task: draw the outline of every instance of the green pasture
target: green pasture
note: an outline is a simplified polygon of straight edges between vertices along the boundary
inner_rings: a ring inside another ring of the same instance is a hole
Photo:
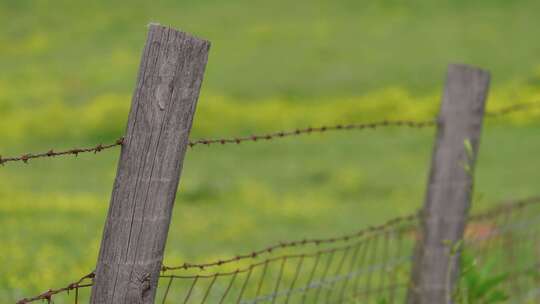
[[[243,1],[98,1],[22,1],[0,0],[0,15],[3,25],[0,35],[0,155],[4,156],[112,142],[122,135],[148,22],[154,21],[183,29],[212,41],[211,54],[191,137],[207,138],[276,131],[300,127],[371,121],[386,118],[427,119],[436,115],[447,63],[456,61],[489,68],[493,76],[488,107],[492,111],[515,103],[540,101],[540,38],[540,2],[531,0],[511,1],[356,1]],[[232,256],[284,240],[341,235],[417,210],[423,202],[435,129],[391,129],[354,131],[227,146],[197,146],[187,152],[164,261],[169,265],[212,260]],[[117,164],[118,148],[93,155],[31,161],[27,164],[9,162],[0,168],[0,302],[5,303],[71,282],[94,268]],[[539,194],[540,112],[540,108],[486,121],[476,175],[474,210],[484,209],[504,199],[520,198]]]

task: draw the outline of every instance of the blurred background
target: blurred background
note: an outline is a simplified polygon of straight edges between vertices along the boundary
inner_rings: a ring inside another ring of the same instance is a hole
[[[242,135],[301,127],[360,122],[389,118],[427,119],[436,116],[447,63],[468,63],[491,70],[493,79],[487,108],[496,109],[513,104],[540,100],[540,2],[535,0],[451,0],[372,1],[340,0],[254,1],[240,0],[218,1],[52,1],[0,0],[0,155],[5,157],[27,153],[108,143],[123,135],[148,22],[157,22],[186,31],[213,42],[192,133],[192,139]],[[351,232],[416,210],[422,205],[435,130],[385,130],[326,134],[236,146],[194,147],[187,154],[166,251],[165,263],[201,262],[243,253],[280,240],[330,236]],[[97,154],[5,164],[0,170],[0,298],[8,302],[71,282],[94,269],[118,158],[118,148]],[[486,121],[477,170],[474,209],[485,208],[503,199],[538,194],[540,142],[540,113],[538,109]]]

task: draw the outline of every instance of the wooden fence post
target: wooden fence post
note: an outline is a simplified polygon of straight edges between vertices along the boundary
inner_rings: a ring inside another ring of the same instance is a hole
[[[172,210],[196,105],[208,56],[209,42],[195,38],[188,34],[151,23],[142,58],[123,145],[102,240],[91,297],[91,303],[112,304],[154,303],[155,294],[171,217]]]
[[[489,85],[490,77],[488,72],[473,67],[462,65],[449,65],[447,79],[438,120],[438,128],[436,142],[434,148],[426,198],[421,219],[421,230],[415,253],[411,284],[408,294],[408,303],[421,304],[452,303],[452,297],[459,271],[459,244],[463,237],[472,194],[474,165],[478,149],[484,111]]]

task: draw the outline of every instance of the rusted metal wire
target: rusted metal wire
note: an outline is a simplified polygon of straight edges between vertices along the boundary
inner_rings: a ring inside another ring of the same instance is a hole
[[[245,142],[253,142],[269,140],[286,137],[303,135],[307,135],[315,133],[323,133],[333,131],[358,130],[373,129],[389,127],[400,127],[417,128],[417,129],[434,126],[437,122],[433,120],[418,121],[412,120],[382,120],[369,123],[349,124],[340,124],[332,126],[311,127],[286,131],[277,132],[259,135],[255,135],[240,137],[223,138],[213,139],[201,139],[189,142],[189,146],[192,147],[199,145],[223,144],[239,144]]]
[[[311,127],[286,131],[257,135],[238,137],[211,139],[201,139],[190,141],[187,145],[192,148],[198,145],[207,145],[218,144],[222,145],[229,144],[239,144],[245,142],[257,142],[293,136],[307,135],[315,133],[323,133],[331,131],[337,131],[373,129],[384,127],[400,127],[419,128],[430,127],[434,125],[434,121],[395,120],[394,120],[385,120],[371,123],[351,124],[344,125],[340,124],[331,126]],[[17,157],[9,157],[5,158],[0,155],[0,165],[10,162],[21,161],[25,163],[32,159],[70,155],[78,156],[79,154],[91,152],[96,153],[119,146],[124,145],[125,138],[119,138],[114,143],[106,145],[100,144],[93,147],[83,148],[77,148],[56,152],[52,149],[46,152],[38,153],[27,153]]]
[[[266,270],[271,263],[288,259],[303,259],[309,257],[318,259],[322,254],[332,254],[339,251],[350,250],[353,246],[357,246],[363,242],[326,249],[320,249],[312,253],[304,254],[287,254],[275,257],[271,257],[259,262],[252,264],[245,268],[239,268],[233,271],[217,272],[210,274],[178,275],[172,274],[167,276],[166,272],[176,270],[186,270],[191,268],[195,268],[200,271],[207,270],[211,267],[223,265],[245,259],[253,259],[261,256],[264,254],[278,253],[278,250],[290,247],[299,247],[312,245],[317,246],[339,242],[354,241],[362,237],[368,237],[400,225],[404,223],[413,222],[418,216],[415,214],[392,219],[382,225],[367,228],[352,234],[332,238],[310,239],[306,239],[298,241],[284,242],[270,246],[264,249],[255,251],[246,255],[237,256],[233,258],[202,264],[192,264],[186,263],[181,266],[175,267],[171,267],[163,266],[162,271],[161,278],[176,279],[188,279],[193,280],[193,284],[189,292],[186,297],[186,303],[188,302],[196,282],[202,279],[212,279],[212,283],[217,277],[230,276],[235,276],[242,273],[251,273],[255,267],[263,267],[264,270],[260,279],[262,285],[266,277]],[[50,290],[37,296],[20,300],[17,304],[24,304],[40,300],[48,300],[58,293],[93,285],[91,283],[83,285],[79,285],[83,280],[94,277],[94,273],[90,273],[76,282],[68,285],[67,287],[55,290]],[[210,287],[205,293],[205,301],[208,295]],[[169,288],[173,281],[168,281]],[[166,294],[170,294],[167,289]]]
[[[515,112],[519,112],[532,109],[534,108],[538,108],[540,106],[540,102],[538,101],[534,101],[536,102],[530,102],[518,103],[495,110],[491,111],[486,111],[485,115],[488,117],[495,117],[504,116]]]
[[[227,297],[234,298],[237,303],[275,302],[278,297],[289,303],[313,303],[322,298],[326,303],[341,303],[354,300],[364,301],[383,300],[389,303],[399,302],[403,298],[408,276],[399,276],[397,272],[410,266],[413,245],[418,236],[419,213],[390,220],[384,224],[339,237],[320,239],[310,239],[281,243],[243,256],[202,264],[186,264],[176,267],[164,267],[160,278],[166,280],[164,298],[162,303],[166,303],[166,297],[184,299],[184,303],[193,303],[225,301]],[[540,217],[540,195],[529,198],[507,202],[470,217],[466,235],[465,246],[483,262],[493,254],[502,254],[504,258],[513,258],[505,247],[517,245],[516,250],[539,250],[540,226],[533,226]],[[94,275],[91,273],[63,288],[48,291],[37,296],[20,300],[17,304],[23,304],[43,300],[50,302],[55,295],[90,286]],[[535,251],[524,258],[515,259],[511,269],[522,271],[540,265],[537,257],[540,252]],[[524,275],[522,282],[514,282],[506,289],[512,293],[518,283],[522,291],[531,290],[536,283]],[[183,295],[173,292],[172,280],[181,280],[188,283]],[[245,259],[260,258],[265,253],[264,260],[255,260],[249,265],[230,265],[225,269],[218,267]],[[501,265],[497,271],[502,274],[510,268]],[[490,244],[494,238],[501,239],[497,246]],[[280,253],[281,249],[290,247],[296,250]],[[306,250],[312,245],[316,246],[314,251]],[[241,286],[235,286],[235,281],[239,281]],[[498,220],[503,217],[507,219],[503,222]]]
[[[522,209],[528,206],[540,203],[540,196],[532,196],[527,198],[518,200],[512,200],[504,201],[498,204],[497,207],[492,208],[480,213],[471,215],[469,218],[469,221],[476,221],[498,217],[496,216],[500,215],[504,215],[513,210],[517,210]]]
[[[93,147],[83,148],[75,148],[68,150],[60,151],[56,152],[53,148],[46,152],[31,154],[33,153],[27,153],[17,157],[10,157],[4,158],[0,155],[0,165],[3,165],[8,162],[12,162],[21,161],[27,164],[29,160],[38,158],[53,157],[71,155],[77,156],[82,153],[87,153],[89,152],[98,153],[104,150],[112,148],[118,146],[122,146],[124,142],[124,137],[117,139],[114,143],[106,145],[100,144]]]
[[[172,270],[196,268],[203,270],[210,268],[208,267],[221,266],[230,263],[237,262],[241,260],[258,258],[263,254],[269,254],[277,250],[286,248],[310,245],[318,246],[324,244],[329,244],[339,242],[345,242],[368,236],[368,235],[384,231],[403,223],[414,222],[418,217],[418,213],[394,218],[381,225],[368,227],[354,233],[332,238],[306,239],[286,242],[281,242],[256,251],[226,259],[216,261],[208,263],[193,264],[191,263],[185,263],[179,266],[162,266],[162,272],[166,272]]]
[[[365,123],[345,124],[339,124],[330,126],[310,127],[286,131],[247,136],[192,140],[187,144],[192,148],[199,145],[203,145],[207,146],[215,144],[219,145],[232,144],[240,144],[244,142],[260,142],[287,137],[313,134],[316,133],[324,133],[332,131],[363,130],[393,127],[404,127],[418,129],[437,126],[437,119],[429,120],[383,120]],[[28,153],[15,157],[2,157],[0,154],[0,165],[10,162],[22,162],[27,163],[32,159],[72,155],[76,156],[82,153],[86,153],[91,152],[96,153],[119,146],[122,146],[125,140],[122,136],[113,143],[107,145],[99,144],[95,146],[86,148],[74,148],[57,152],[53,149],[46,152],[36,153]],[[520,103],[498,109],[494,111],[486,112],[486,117],[499,117],[540,106],[540,102],[531,102],[529,103]]]
[[[343,246],[320,250],[316,251],[312,253],[292,254],[287,254],[275,257],[269,258],[263,261],[252,264],[248,267],[243,268],[239,268],[233,271],[217,272],[209,274],[201,275],[187,275],[163,274],[159,276],[162,278],[169,278],[171,277],[184,279],[201,278],[206,278],[204,279],[212,278],[216,276],[231,276],[240,273],[245,273],[249,271],[253,267],[258,267],[263,266],[268,267],[267,265],[274,262],[281,261],[285,259],[297,259],[310,257],[311,258],[315,257],[321,254],[330,254],[350,249],[352,247],[360,244],[360,242],[352,245]],[[265,275],[261,275],[263,282]],[[262,272],[265,274],[265,271]]]
[[[65,287],[57,289],[50,289],[47,291],[36,296],[28,298],[24,298],[18,301],[17,304],[24,304],[32,302],[44,300],[49,303],[52,301],[52,297],[57,294],[65,292],[69,292],[73,290],[78,291],[78,289],[87,287],[92,286],[92,282],[87,283],[83,283],[88,280],[93,280],[94,276],[95,276],[94,271],[82,277],[75,282],[71,283]]]

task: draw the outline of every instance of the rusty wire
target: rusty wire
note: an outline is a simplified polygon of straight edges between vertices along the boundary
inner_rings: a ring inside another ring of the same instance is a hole
[[[539,107],[540,106],[540,102],[538,101],[533,101],[535,102],[530,102],[518,103],[495,110],[491,111],[486,111],[485,115],[492,118],[495,117],[504,116],[512,113],[517,112],[523,111]]]
[[[293,294],[300,296],[303,302],[307,293],[312,292],[313,304],[323,297],[327,303],[334,298],[343,298],[345,290],[358,289],[358,284],[346,286],[350,280],[359,276],[375,274],[379,280],[379,288],[392,292],[394,289],[381,279],[388,271],[412,260],[410,255],[401,256],[402,252],[398,250],[393,250],[393,254],[389,254],[389,248],[383,248],[384,254],[374,259],[379,250],[373,246],[369,247],[370,240],[388,234],[384,231],[377,234],[369,235],[364,239],[340,246],[321,249],[311,252],[304,252],[288,254],[268,258],[246,266],[227,271],[218,271],[207,274],[177,274],[161,275],[161,279],[168,279],[168,283],[173,279],[196,282],[207,281],[211,285],[207,288],[201,303],[203,303],[209,298],[210,290],[215,284],[218,279],[222,281],[229,279],[228,283],[222,284],[224,292],[213,297],[222,300],[228,295],[235,278],[243,274],[246,278],[237,299],[237,303],[249,303],[270,302],[275,303],[277,298],[285,298],[287,304]],[[246,283],[257,268],[261,274],[259,278],[253,280],[252,291],[256,288],[256,293],[248,297],[252,300],[242,300]],[[296,286],[299,276],[299,270],[308,258],[312,261],[305,274],[309,274],[309,280],[304,284]],[[363,263],[357,266],[356,259],[360,247],[367,249],[371,248],[371,257],[369,263]],[[397,228],[401,233],[393,235],[400,239],[404,237],[412,241],[407,233],[416,230],[416,224],[412,224],[406,229]],[[294,275],[284,279],[284,270],[289,263],[289,270],[294,270]],[[369,290],[376,290],[374,280],[361,285]],[[163,304],[168,296],[168,291],[163,298]],[[269,274],[273,268],[274,277]],[[191,288],[187,293],[191,295]],[[315,280],[314,273],[318,274]],[[285,290],[281,289],[288,286]]]
[[[395,225],[380,229],[360,240],[351,238],[353,242],[309,252],[303,251],[268,257],[264,260],[230,270],[224,269],[203,273],[204,267],[194,273],[184,274],[185,268],[176,269],[181,274],[162,274],[162,278],[173,280],[192,280],[200,283],[199,292],[206,290],[202,302],[192,295],[190,303],[198,303],[215,302],[211,299],[225,299],[231,292],[231,287],[238,276],[242,275],[246,278],[236,302],[244,304],[267,303],[282,303],[281,299],[288,303],[316,303],[320,301],[330,303],[386,301],[384,303],[400,303],[404,299],[406,288],[409,284],[408,275],[396,276],[397,271],[410,269],[414,244],[418,236],[417,232],[419,215],[410,215],[417,220],[406,226],[398,225],[402,220],[394,220]],[[464,238],[467,252],[474,252],[474,257],[479,259],[478,263],[479,267],[489,267],[489,258],[500,255],[507,261],[498,274],[509,273],[508,285],[503,291],[514,298],[526,298],[537,289],[534,279],[526,276],[514,277],[513,272],[526,274],[538,269],[540,264],[535,256],[540,235],[539,226],[532,226],[540,216],[540,195],[520,200],[510,201],[469,217],[469,225]],[[262,275],[251,281],[252,291],[251,296],[243,297],[246,284],[255,269]],[[496,248],[485,246],[492,238],[501,244]],[[285,264],[288,264],[289,276],[286,280],[283,276]],[[303,264],[311,265],[302,274],[298,273]],[[525,256],[518,259],[516,252],[525,252]],[[506,218],[503,224],[496,224],[499,218]],[[297,284],[299,276],[304,278],[300,281],[305,283]],[[205,288],[205,283],[210,282],[210,287]],[[306,264],[306,259],[311,259],[310,263]],[[166,293],[163,303],[168,299]],[[490,234],[486,236],[486,228]],[[509,245],[514,250],[508,250]]]
[[[68,150],[60,151],[56,152],[53,148],[46,152],[33,154],[31,153],[27,153],[17,157],[12,157],[4,158],[0,155],[0,166],[8,162],[23,161],[21,162],[27,163],[31,159],[60,156],[71,155],[77,156],[82,153],[87,153],[89,152],[98,153],[104,150],[123,145],[124,141],[124,137],[117,139],[114,143],[106,145],[100,144],[93,147],[83,148],[75,148]]]
[[[408,215],[392,219],[381,225],[366,228],[354,233],[332,238],[308,239],[299,240],[295,241],[283,242],[269,246],[263,249],[258,250],[245,254],[229,258],[208,263],[197,264],[185,263],[179,266],[162,266],[162,272],[166,272],[172,270],[196,268],[204,270],[210,267],[220,266],[246,259],[254,259],[259,257],[263,254],[269,254],[281,249],[309,245],[313,245],[318,246],[322,244],[330,244],[338,242],[345,242],[368,236],[372,234],[384,231],[392,228],[400,224],[414,222],[418,217],[418,213]]]
[[[200,270],[206,270],[211,267],[220,266],[246,259],[252,259],[259,258],[261,255],[274,253],[278,250],[292,247],[296,247],[308,245],[313,245],[318,246],[322,244],[330,244],[340,242],[345,242],[368,236],[372,234],[388,231],[401,224],[405,224],[413,222],[418,219],[420,212],[416,213],[394,218],[381,225],[368,227],[357,232],[337,237],[327,238],[304,239],[302,240],[280,242],[259,250],[229,258],[206,263],[184,263],[178,266],[169,266],[163,265],[161,270],[164,273],[171,270],[198,268]],[[504,202],[500,203],[497,207],[488,210],[482,213],[474,214],[469,217],[469,221],[478,221],[485,219],[493,218],[503,214],[507,214],[509,211],[521,209],[527,207],[528,205],[540,203],[540,196],[534,196],[523,199]]]
[[[437,124],[435,120],[416,121],[414,120],[382,120],[369,123],[348,124],[344,125],[340,124],[332,126],[311,127],[286,131],[277,132],[259,135],[255,135],[240,137],[223,138],[213,139],[201,139],[189,142],[189,146],[193,147],[197,145],[226,144],[239,144],[243,142],[253,142],[269,140],[286,137],[302,135],[307,135],[315,133],[324,133],[330,131],[353,130],[374,129],[386,127],[398,127],[419,128],[431,127]]]
[[[250,142],[265,141],[273,139],[293,136],[306,135],[316,133],[324,133],[328,131],[353,130],[372,129],[395,126],[396,127],[402,127],[417,128],[430,127],[434,125],[435,121],[392,120],[391,120],[385,120],[371,123],[352,124],[344,125],[340,124],[332,126],[311,127],[289,131],[285,131],[265,134],[261,135],[255,135],[240,137],[223,138],[213,139],[201,139],[190,141],[187,145],[192,148],[197,145],[228,144],[239,144],[245,142]],[[90,152],[97,153],[107,149],[113,148],[117,146],[121,146],[126,142],[123,137],[116,140],[114,143],[107,145],[100,144],[96,146],[87,148],[76,148],[59,152],[56,152],[52,149],[47,152],[31,154],[33,153],[27,153],[17,157],[12,157],[4,158],[0,155],[0,165],[10,162],[21,161],[27,164],[30,159],[68,155],[72,155],[76,156],[81,153]]]
[[[200,139],[189,141],[188,146],[192,148],[198,145],[204,145],[208,146],[214,144],[224,145],[227,144],[239,144],[245,142],[260,142],[275,139],[294,136],[307,135],[315,133],[323,133],[331,131],[361,130],[391,127],[405,127],[419,129],[429,127],[434,127],[437,123],[435,118],[430,120],[383,120],[366,123],[346,124],[339,124],[330,126],[310,127],[278,132],[247,136],[206,139]],[[75,148],[57,152],[53,149],[46,152],[38,153],[26,153],[16,157],[2,157],[0,154],[0,166],[8,162],[21,162],[28,163],[29,160],[39,158],[62,156],[71,155],[77,156],[78,154],[91,152],[96,153],[119,146],[124,144],[124,136],[112,143],[107,145],[99,144],[95,146],[86,148]],[[492,111],[486,112],[486,117],[498,117],[521,111],[525,111],[534,107],[540,106],[540,102],[531,102],[529,103],[519,103]]]
[[[481,213],[470,215],[468,221],[477,221],[485,219],[488,219],[496,217],[500,215],[508,214],[508,212],[515,210],[520,210],[528,206],[540,203],[540,196],[533,196],[519,200],[510,200],[501,202],[498,206]]]
[[[181,266],[175,267],[171,267],[163,266],[161,278],[180,279],[212,279],[225,276],[230,276],[251,271],[253,268],[263,266],[276,261],[282,261],[286,259],[313,257],[325,254],[346,250],[361,244],[361,242],[344,246],[318,250],[313,253],[301,254],[288,254],[275,257],[271,257],[259,262],[254,263],[245,268],[235,270],[226,272],[218,272],[211,274],[179,275],[170,275],[164,274],[168,271],[196,268],[202,271],[213,266],[219,266],[245,259],[252,258],[256,258],[265,253],[274,253],[279,249],[313,244],[317,246],[324,244],[330,244],[343,241],[348,241],[357,239],[361,237],[369,237],[373,235],[393,228],[398,225],[411,222],[417,218],[417,214],[392,219],[382,225],[367,228],[352,234],[332,238],[310,239],[306,239],[299,241],[282,242],[282,243],[270,246],[264,249],[258,250],[246,255],[242,255],[229,259],[203,264],[193,264],[185,263]],[[91,283],[81,285],[81,282],[89,278],[94,278],[94,271],[79,280],[63,288],[48,291],[32,298],[25,298],[17,302],[17,304],[24,304],[40,300],[45,300],[50,301],[55,294],[72,290],[76,290],[79,288],[92,286]]]
[[[391,303],[395,303],[404,294],[400,290],[407,285],[395,275],[395,268],[405,264],[410,264],[411,246],[417,236],[419,213],[393,219],[376,227],[367,228],[355,233],[332,238],[320,239],[308,239],[297,241],[285,242],[232,258],[201,264],[186,263],[176,267],[163,267],[160,277],[168,281],[163,302],[169,294],[173,280],[192,280],[184,303],[191,303],[190,298],[196,297],[193,290],[198,283],[198,289],[204,288],[203,302],[213,297],[209,294],[224,292],[217,295],[221,302],[234,290],[241,289],[236,303],[257,303],[266,300],[274,301],[277,297],[289,299],[293,294],[302,296],[302,302],[306,302],[306,293],[311,291],[314,299],[325,298],[327,302],[335,298],[340,303],[346,298],[360,298],[367,301],[384,297]],[[537,228],[531,229],[531,225],[538,221],[540,208],[531,209],[540,206],[540,195],[506,202],[477,214],[471,215],[468,220],[472,234],[466,233],[466,246],[475,252],[475,257],[486,258],[493,252],[501,252],[506,255],[509,265],[519,265],[524,270],[538,265],[527,261],[517,260],[512,251],[507,250],[509,246],[531,246],[540,240],[540,235]],[[17,304],[24,304],[41,300],[51,301],[54,295],[75,290],[75,298],[77,302],[78,289],[91,286],[92,282],[84,283],[95,276],[91,273],[61,289],[52,289],[37,296],[20,300]],[[285,263],[293,262],[294,276],[281,283],[289,285],[289,289],[283,291],[279,282],[283,279],[278,276],[278,283],[271,283],[276,278],[266,273],[270,267],[278,267],[280,273]],[[240,302],[251,277],[259,287],[251,285],[252,289],[259,289],[252,300]],[[218,268],[209,273],[208,269],[243,260],[241,259],[254,259],[251,264],[241,266],[237,265],[230,270]],[[308,244],[317,246],[315,251],[301,251],[278,253],[280,249],[288,247],[307,248]],[[260,289],[264,284],[272,286],[269,294],[265,294]],[[318,247],[324,244],[331,245],[338,242],[344,243],[337,246]],[[257,269],[263,273],[260,277],[253,274]],[[240,286],[233,287],[234,281],[241,282]],[[503,265],[499,265],[499,272],[506,270]],[[216,282],[226,279],[230,280],[223,284]],[[303,262],[305,271],[299,274]],[[244,280],[238,278],[239,274],[245,276]],[[531,285],[525,281],[524,289]],[[190,273],[184,272],[193,267]],[[265,256],[264,260],[255,259]],[[310,265],[305,259],[311,259]],[[298,277],[304,277],[301,283]],[[509,286],[511,292],[515,286]]]
[[[75,303],[78,304],[78,289],[93,286],[93,280],[95,276],[94,272],[92,272],[82,277],[78,280],[74,282],[69,284],[65,287],[57,289],[50,289],[47,291],[36,296],[29,298],[24,298],[18,301],[17,304],[25,304],[37,301],[45,300],[50,304],[53,296],[57,294],[65,292],[69,293],[70,291],[75,290]],[[91,282],[83,283],[89,279],[92,280]]]
[[[359,245],[361,243],[356,243],[352,245],[348,245],[326,249],[318,250],[314,252],[310,253],[296,254],[287,254],[275,257],[268,258],[262,261],[251,264],[243,268],[238,268],[234,270],[225,272],[217,272],[209,274],[180,275],[170,274],[171,275],[165,274],[160,275],[161,278],[177,278],[184,279],[207,278],[212,278],[216,276],[229,276],[234,275],[240,273],[244,273],[255,267],[263,266],[273,262],[286,260],[289,259],[300,259],[308,257],[315,257],[322,254],[328,254],[351,249],[352,248]]]

